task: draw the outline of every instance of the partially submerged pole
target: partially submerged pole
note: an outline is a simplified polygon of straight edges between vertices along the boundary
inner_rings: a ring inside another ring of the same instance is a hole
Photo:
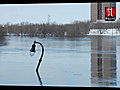
[[[37,66],[36,71],[38,71],[38,69],[42,60],[44,52],[44,46],[39,42],[34,41],[34,43],[38,43],[42,48],[42,52]]]
[[[42,48],[42,52],[37,66],[36,71],[38,71],[39,67],[43,57],[44,51],[44,46],[39,42],[34,41],[34,45],[33,43],[31,50],[30,48],[30,52],[35,53],[35,49],[36,45],[35,46],[36,43],[40,45]],[[31,55],[32,56],[35,54]]]

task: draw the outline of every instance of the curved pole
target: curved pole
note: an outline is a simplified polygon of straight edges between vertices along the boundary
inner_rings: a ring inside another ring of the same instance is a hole
[[[42,83],[43,84],[38,71],[36,71],[40,84],[42,87]]]
[[[43,55],[44,53],[44,49],[43,45],[39,42],[34,41],[34,43],[37,43],[41,45],[42,49],[42,53],[39,60],[36,70],[37,72],[38,70],[38,69],[42,60]]]

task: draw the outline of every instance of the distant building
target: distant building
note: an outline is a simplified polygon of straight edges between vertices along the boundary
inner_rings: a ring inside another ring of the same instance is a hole
[[[105,18],[105,7],[116,7],[116,2],[98,2],[94,3],[91,3],[91,21],[93,22],[97,20],[104,20]]]

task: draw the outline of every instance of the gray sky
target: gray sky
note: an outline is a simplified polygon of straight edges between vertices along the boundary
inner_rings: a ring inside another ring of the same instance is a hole
[[[7,22],[16,23],[21,23],[19,22],[27,21],[31,23],[44,23],[42,22],[46,23],[48,20],[48,13],[50,16],[50,20],[51,18],[50,22],[54,22],[54,21],[59,24],[63,24],[72,22],[76,20],[82,21],[86,20],[90,20],[90,3],[57,3],[51,4],[52,3],[48,4],[4,4],[0,5],[0,23],[3,24]],[[117,10],[116,8],[117,12],[117,20],[118,18],[119,16],[120,18],[120,12],[118,12],[118,8],[120,8],[120,4],[118,1],[117,6]]]

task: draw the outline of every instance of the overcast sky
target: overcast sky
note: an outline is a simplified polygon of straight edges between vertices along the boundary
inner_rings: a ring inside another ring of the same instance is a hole
[[[90,20],[90,3],[57,3],[51,4],[51,3],[49,4],[4,4],[0,5],[0,23],[2,24],[8,22],[15,23],[19,23],[25,21],[27,21],[31,23],[44,23],[42,22],[46,23],[48,20],[48,13],[50,16],[49,18],[51,19],[50,22],[54,22],[54,21],[59,24],[64,24],[72,22],[76,20],[82,21],[86,20]],[[118,7],[116,7],[117,13],[117,20],[120,16],[120,12],[118,12],[120,7],[120,3],[118,2],[116,6]]]

